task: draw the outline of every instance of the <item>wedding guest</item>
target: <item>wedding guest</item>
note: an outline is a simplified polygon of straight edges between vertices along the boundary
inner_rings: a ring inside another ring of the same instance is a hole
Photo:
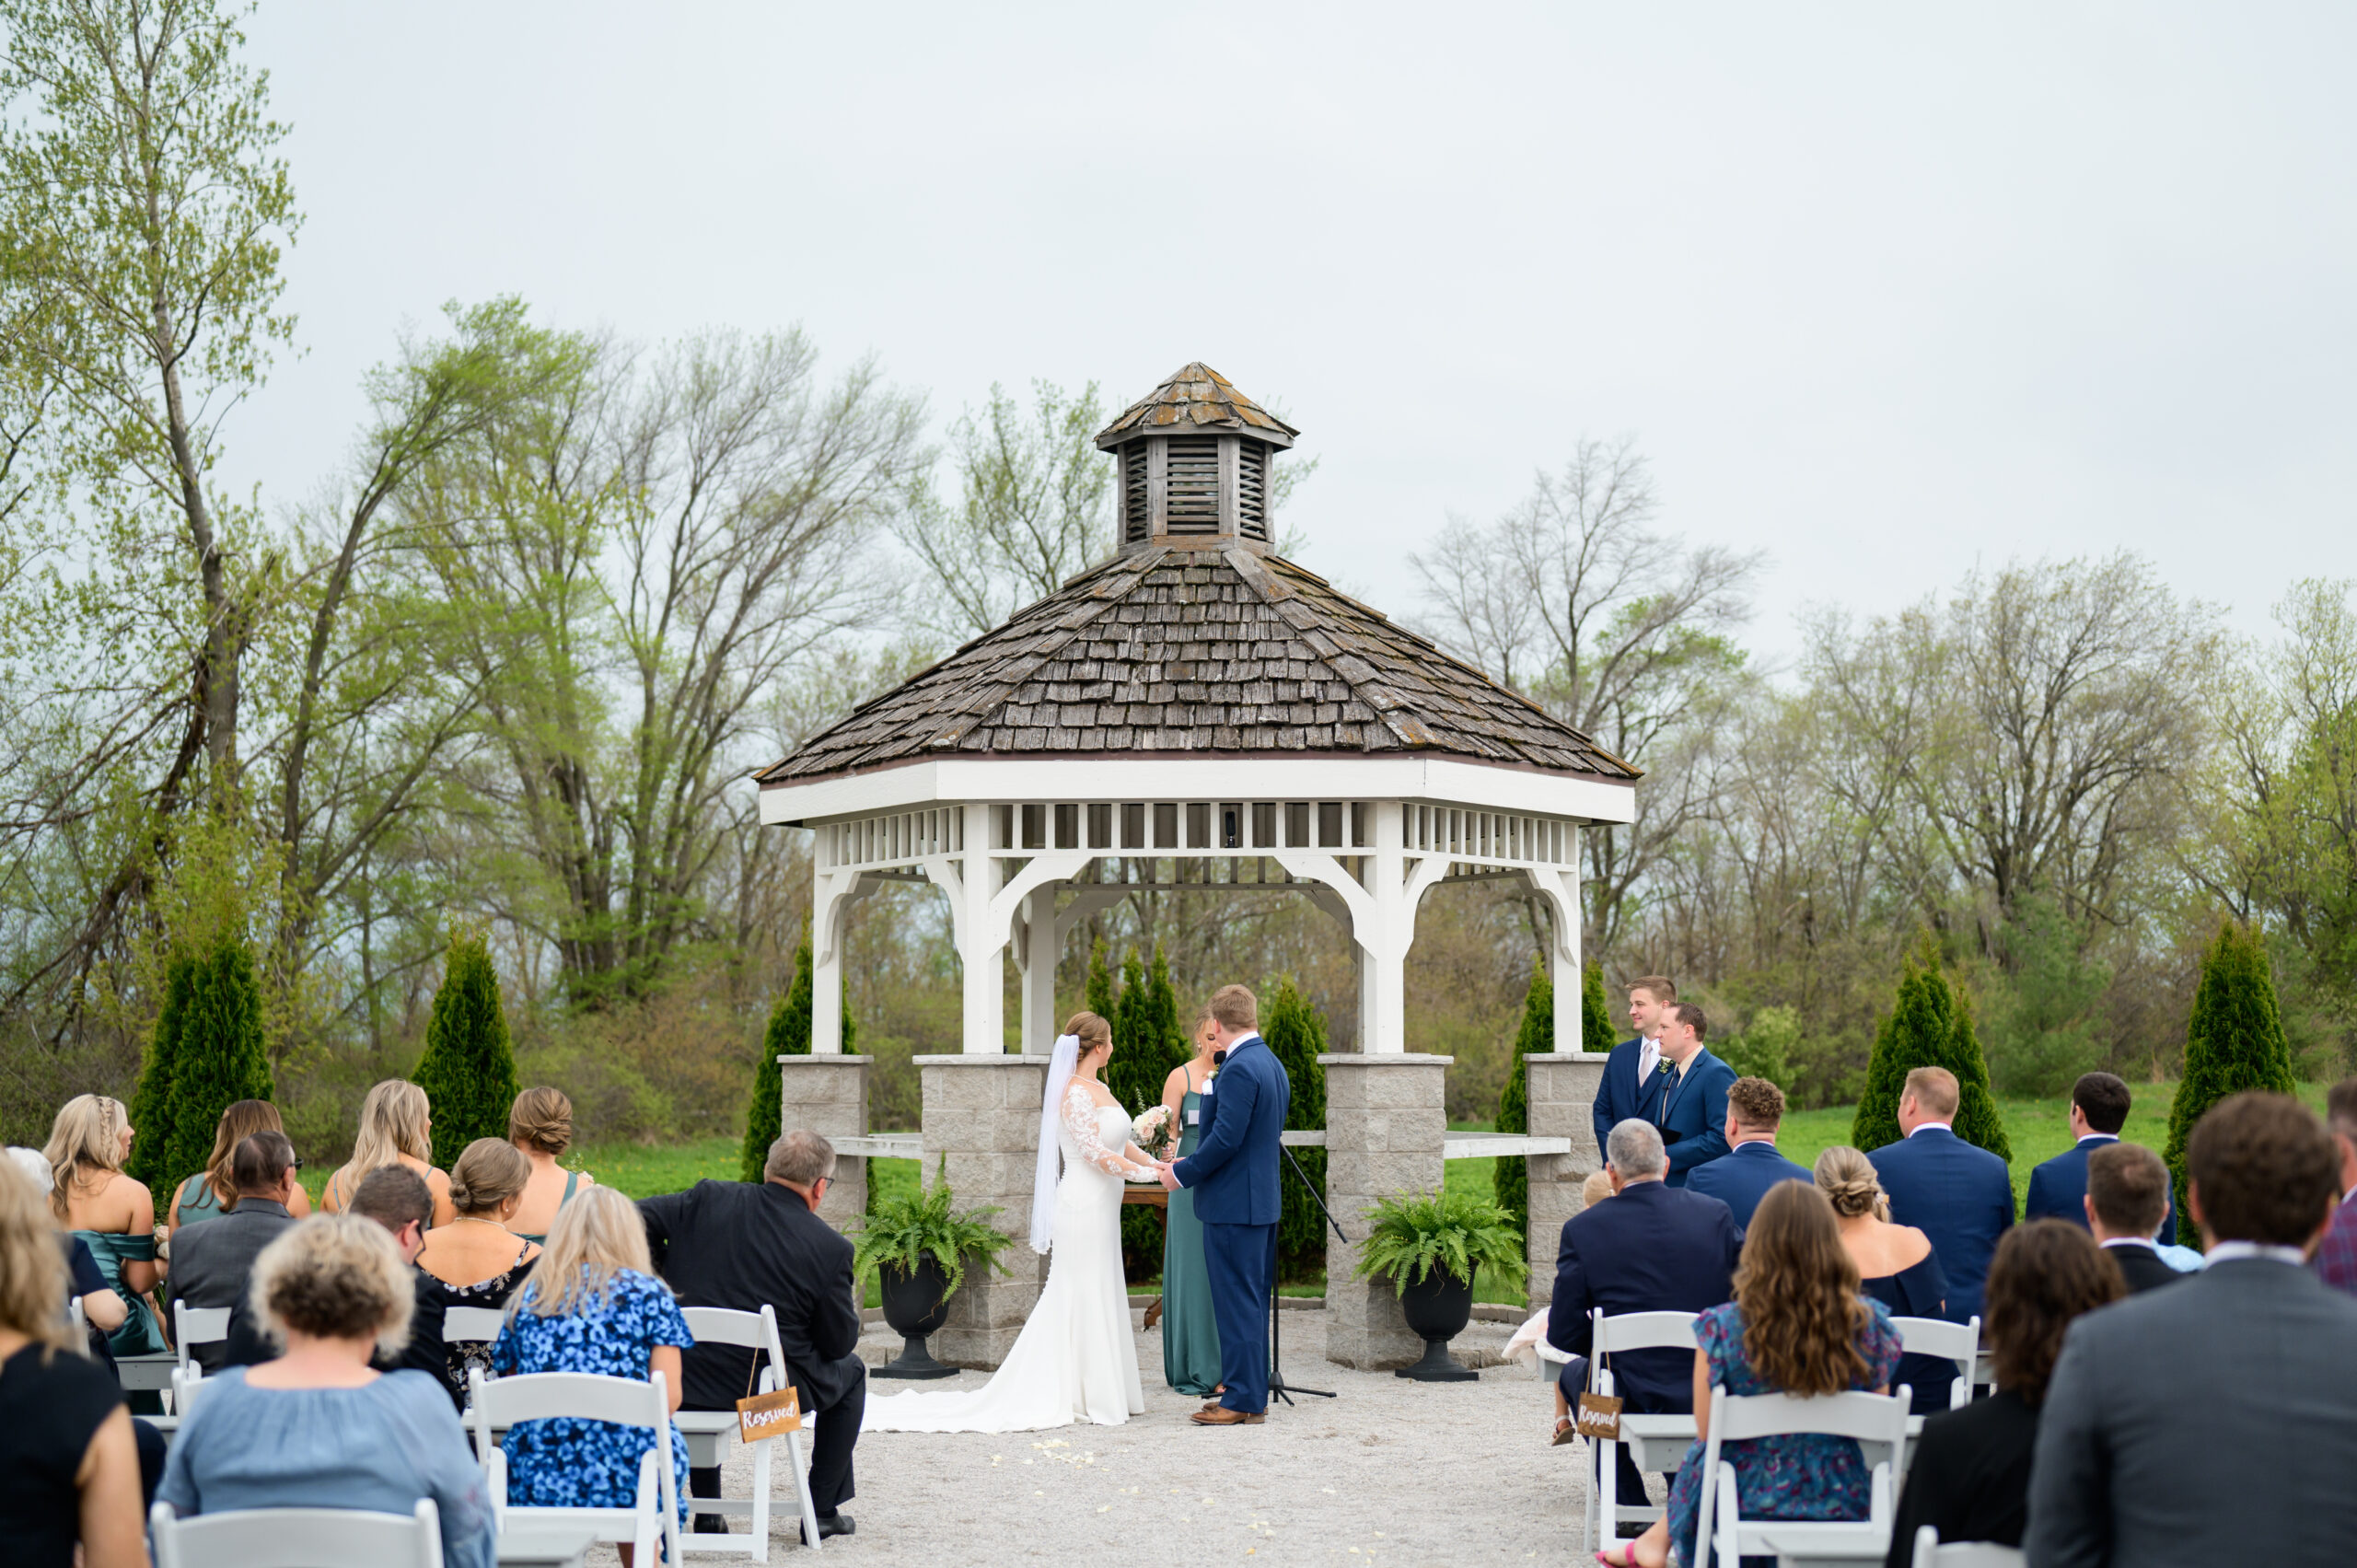
[[[1867,1157],[1853,1147],[1837,1144],[1819,1153],[1813,1174],[1814,1183],[1827,1194],[1838,1220],[1842,1246],[1860,1272],[1862,1292],[1882,1303],[1893,1316],[1948,1319],[1948,1286],[1938,1257],[1921,1229],[1888,1223],[1888,1201]],[[1948,1410],[1956,1367],[1952,1360],[1916,1353],[1903,1356],[1897,1376],[1913,1390],[1912,1413]]]
[[[1898,1112],[1902,1139],[1868,1154],[1888,1200],[1893,1221],[1922,1230],[1938,1256],[1947,1283],[1950,1317],[1960,1322],[1980,1314],[1985,1272],[1996,1242],[2015,1217],[2010,1173],[2003,1160],[1956,1137],[1952,1125],[1961,1096],[1955,1074],[1940,1067],[1919,1067],[1907,1074]]]
[[[2131,1106],[2131,1091],[2125,1081],[2113,1074],[2098,1072],[2083,1074],[2074,1085],[2067,1120],[2076,1141],[2073,1148],[2036,1166],[2031,1173],[2022,1218],[2054,1217],[2084,1227],[2089,1156],[2096,1150],[2117,1144]],[[2158,1225],[2157,1240],[2165,1246],[2177,1242],[2176,1216],[2165,1195],[2164,1215]]]
[[[254,1261],[268,1244],[297,1222],[291,1214],[289,1198],[299,1187],[293,1147],[283,1132],[264,1129],[240,1141],[231,1155],[232,1204],[228,1212],[181,1230],[171,1266],[169,1297],[192,1308],[232,1308],[246,1296]],[[193,1342],[187,1350],[209,1376],[226,1365],[226,1341]]]
[[[362,1179],[374,1169],[397,1163],[411,1168],[425,1179],[435,1197],[434,1227],[448,1224],[453,1215],[447,1175],[432,1165],[430,1105],[424,1089],[408,1081],[389,1080],[374,1085],[363,1100],[353,1156],[331,1176],[322,1193],[320,1207],[326,1213],[343,1212]]]
[[[495,1559],[493,1517],[479,1464],[437,1379],[407,1370],[380,1373],[370,1363],[373,1354],[397,1354],[408,1337],[412,1291],[408,1271],[382,1226],[354,1214],[314,1215],[282,1232],[256,1259],[251,1298],[284,1353],[258,1365],[230,1367],[207,1380],[173,1444],[159,1497],[181,1517],[255,1508],[343,1508],[408,1516],[422,1497],[432,1497],[439,1512],[443,1561],[452,1568],[492,1568]]]
[[[534,1265],[542,1249],[508,1229],[532,1173],[530,1164],[516,1145],[505,1140],[485,1137],[468,1144],[451,1167],[448,1191],[454,1219],[427,1234],[416,1264],[441,1283],[444,1307],[503,1307]],[[454,1341],[446,1347],[446,1375],[455,1394],[463,1401],[470,1369],[490,1370],[489,1341]]]
[[[594,1178],[585,1171],[564,1169],[559,1163],[574,1138],[573,1108],[569,1098],[552,1086],[536,1086],[520,1092],[511,1108],[507,1138],[530,1164],[530,1173],[516,1209],[505,1223],[517,1234],[537,1246],[542,1245],[558,1212],[572,1201],[579,1188],[594,1184]]]
[[[63,1252],[41,1190],[12,1164],[0,1167],[0,1539],[14,1568],[145,1568],[140,1464],[132,1422],[117,1380],[103,1367],[77,1353],[63,1304],[70,1287]]]
[[[1704,1010],[1689,1003],[1670,1008],[1664,1021],[1659,1046],[1670,1071],[1657,1074],[1658,1088],[1649,1089],[1649,1118],[1660,1131],[1668,1154],[1667,1185],[1683,1188],[1693,1169],[1727,1153],[1727,1092],[1736,1077],[1732,1068],[1711,1053],[1703,1044],[1709,1028]]]
[[[769,1149],[761,1183],[704,1180],[688,1191],[648,1198],[638,1204],[654,1263],[683,1305],[754,1311],[772,1306],[786,1365],[784,1376],[796,1388],[800,1409],[819,1417],[808,1478],[822,1539],[853,1532],[853,1517],[839,1511],[854,1495],[853,1457],[865,1407],[866,1372],[855,1351],[860,1327],[851,1243],[816,1214],[836,1167],[833,1147],[817,1132],[796,1130],[783,1134]],[[716,1343],[691,1347],[684,1355],[685,1409],[728,1410],[745,1394],[766,1353]],[[721,1475],[716,1467],[690,1471],[691,1495],[717,1498]]]
[[[2328,1093],[2328,1125],[2340,1156],[2339,1186],[2342,1195],[2332,1224],[2316,1249],[2314,1265],[2322,1281],[2342,1291],[2357,1295],[2357,1077],[2338,1082]]]
[[[1161,1318],[1166,1383],[1177,1392],[1208,1399],[1222,1394],[1220,1346],[1201,1221],[1195,1216],[1195,1193],[1184,1188],[1168,1192],[1164,1228],[1165,1250]],[[1204,1089],[1214,1071],[1213,1058],[1219,1046],[1219,1028],[1207,1005],[1196,1016],[1193,1032],[1194,1055],[1167,1074],[1162,1101],[1181,1133],[1170,1157],[1192,1156],[1201,1145]]]
[[[2188,1214],[2208,1242],[2206,1268],[2168,1288],[2143,1293],[2079,1318],[2067,1331],[2038,1416],[2025,1554],[2038,1568],[2185,1562],[2343,1562],[2357,1537],[2357,1301],[2327,1286],[2301,1264],[2330,1223],[2339,1191],[2339,1153],[2316,1117],[2289,1095],[2245,1092],[2215,1105],[2194,1127],[2187,1148]]]
[[[2032,1221],[2006,1232],[1992,1258],[1986,1288],[1987,1340],[1994,1359],[1996,1388],[1991,1397],[1928,1416],[1912,1452],[1885,1568],[1910,1568],[1915,1533],[1923,1525],[1934,1526],[1942,1541],[1988,1541],[2018,1548],[2026,1527],[2038,1413],[2067,1328],[2081,1315],[2121,1297],[2125,1288],[2101,1249],[2084,1233],[2050,1219]]]
[[[662,1372],[670,1411],[680,1409],[683,1391],[681,1352],[694,1342],[671,1293],[653,1272],[644,1223],[631,1201],[609,1188],[589,1188],[559,1213],[539,1263],[515,1299],[491,1355],[492,1370],[500,1376],[547,1372],[579,1372],[643,1380]],[[564,1417],[517,1423],[502,1444],[508,1464],[509,1505],[626,1508],[634,1505],[641,1462],[656,1439],[651,1430]],[[682,1526],[686,1520],[688,1450],[675,1423],[665,1423]]]
[[[122,1326],[128,1310],[107,1281],[86,1241],[70,1233],[59,1235],[69,1277],[68,1306],[78,1303],[83,1311],[89,1353],[113,1373],[114,1364],[106,1337]],[[7,1158],[45,1195],[52,1189],[52,1176],[48,1160],[36,1149],[11,1145],[6,1150]]]
[[[1739,1397],[1781,1393],[1807,1397],[1853,1390],[1887,1391],[1900,1353],[1899,1338],[1883,1304],[1859,1294],[1857,1269],[1842,1247],[1830,1202],[1816,1187],[1782,1182],[1763,1197],[1746,1237],[1730,1303],[1704,1311],[1698,1319],[1689,1392],[1699,1430],[1671,1488],[1666,1517],[1616,1551],[1599,1552],[1598,1561],[1621,1567],[1664,1568],[1674,1550],[1680,1563],[1693,1562],[1712,1388]],[[1724,1442],[1720,1456],[1736,1467],[1738,1505],[1746,1517],[1804,1520],[1863,1519],[1869,1514],[1870,1476],[1853,1439],[1805,1434]]]
[[[1811,1171],[1779,1155],[1775,1143],[1785,1104],[1783,1093],[1772,1081],[1743,1076],[1727,1087],[1727,1110],[1724,1135],[1730,1146],[1728,1154],[1692,1168],[1686,1187],[1728,1202],[1739,1231],[1747,1225],[1760,1197],[1776,1183],[1786,1180],[1811,1181]]]
[[[1607,1145],[1611,1129],[1625,1119],[1653,1120],[1650,1108],[1658,1098],[1658,1078],[1665,1066],[1657,1041],[1667,1009],[1678,1001],[1674,983],[1664,976],[1642,976],[1631,983],[1628,992],[1628,1013],[1634,1037],[1614,1046],[1608,1058],[1593,1104],[1592,1119],[1599,1162],[1607,1159]]]
[[[2187,1278],[2162,1259],[2152,1238],[2167,1203],[2170,1179],[2165,1161],[2150,1149],[2117,1142],[2092,1151],[2086,1166],[2086,1192],[2082,1201],[2084,1225],[2119,1269],[2130,1292],[2141,1294]]]
[[[105,1096],[75,1096],[59,1111],[43,1155],[53,1169],[51,1209],[62,1226],[87,1244],[108,1283],[126,1307],[123,1325],[108,1338],[111,1353],[117,1357],[157,1353],[168,1348],[153,1308],[143,1299],[162,1276],[156,1260],[153,1198],[145,1186],[122,1171],[135,1134],[122,1103]],[[142,1402],[160,1413],[160,1400],[149,1392]]]
[[[1554,1410],[1551,1444],[1561,1446],[1577,1440],[1572,1417],[1571,1396],[1565,1392],[1585,1388],[1588,1374],[1588,1357],[1574,1355],[1566,1362],[1550,1389]],[[1612,1196],[1611,1175],[1608,1168],[1590,1172],[1582,1181],[1581,1208],[1583,1212]],[[1519,1346],[1543,1337],[1550,1312],[1543,1307],[1527,1322],[1507,1349],[1509,1360]]]
[[[1615,1127],[1608,1138],[1608,1173],[1614,1197],[1567,1220],[1562,1228],[1547,1338],[1558,1349],[1584,1358],[1591,1353],[1594,1334],[1590,1312],[1600,1307],[1608,1317],[1643,1311],[1698,1312],[1728,1300],[1740,1247],[1730,1210],[1722,1201],[1666,1186],[1667,1161],[1658,1128],[1633,1117]],[[1616,1392],[1630,1413],[1689,1413],[1692,1408],[1691,1355],[1681,1349],[1617,1352],[1610,1356]],[[1618,1447],[1618,1497],[1633,1504],[1645,1497],[1644,1483],[1626,1446]],[[1564,1398],[1575,1400],[1581,1384],[1558,1380]]]
[[[284,1133],[280,1111],[271,1101],[257,1099],[235,1101],[221,1113],[214,1146],[205,1168],[186,1178],[175,1191],[165,1223],[167,1249],[184,1227],[225,1215],[234,1207],[238,1194],[231,1166],[235,1150],[245,1138],[262,1132]],[[298,1182],[284,1202],[290,1215],[298,1219],[312,1212],[308,1196]]]

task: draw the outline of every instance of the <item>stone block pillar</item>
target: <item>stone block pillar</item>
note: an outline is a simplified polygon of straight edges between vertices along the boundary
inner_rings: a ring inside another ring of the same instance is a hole
[[[1408,1330],[1391,1282],[1353,1277],[1367,1226],[1366,1212],[1377,1199],[1399,1193],[1429,1193],[1440,1190],[1444,1180],[1445,1074],[1453,1057],[1396,1051],[1320,1055],[1327,1083],[1327,1186],[1329,1205],[1352,1241],[1346,1243],[1327,1233],[1327,1358],[1360,1370],[1394,1369],[1420,1359],[1424,1342]]]
[[[1027,1246],[1048,1056],[975,1053],[916,1056],[921,1077],[923,1176],[929,1181],[944,1161],[958,1212],[990,1204],[1001,1208],[991,1223],[1018,1239],[1000,1254],[1006,1276],[970,1263],[964,1283],[951,1300],[948,1321],[931,1340],[931,1353],[942,1361],[969,1368],[995,1369],[1011,1347],[1044,1284],[1047,1260]]]
[[[865,1054],[817,1053],[778,1055],[782,1083],[781,1130],[810,1130],[834,1142],[867,1133],[867,1078],[874,1058]],[[865,1210],[866,1199],[866,1159],[856,1156],[840,1155],[834,1179],[819,1210],[820,1217],[840,1230]]]
[[[1596,1144],[1591,1115],[1608,1056],[1578,1052],[1532,1053],[1526,1056],[1529,1133],[1535,1136],[1567,1136],[1573,1143],[1572,1154],[1528,1157],[1528,1300],[1533,1309],[1550,1303],[1562,1225],[1581,1210],[1581,1185],[1604,1161]]]

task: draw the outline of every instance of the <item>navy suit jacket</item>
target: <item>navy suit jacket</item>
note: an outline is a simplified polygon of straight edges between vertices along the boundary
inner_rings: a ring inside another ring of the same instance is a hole
[[[1737,1077],[1733,1068],[1703,1049],[1699,1050],[1680,1079],[1674,1071],[1668,1079],[1656,1078],[1650,1118],[1661,1131],[1669,1157],[1668,1185],[1683,1188],[1693,1167],[1724,1156],[1730,1148],[1724,1132],[1727,1111],[1727,1092]]]
[[[1759,1202],[1772,1186],[1789,1179],[1814,1185],[1813,1171],[1783,1157],[1771,1142],[1756,1141],[1735,1145],[1726,1155],[1691,1169],[1686,1190],[1717,1198],[1729,1205],[1739,1231],[1747,1227]]]
[[[1586,1354],[1593,1342],[1590,1310],[1600,1307],[1608,1317],[1654,1309],[1698,1312],[1731,1300],[1731,1278],[1741,1250],[1732,1213],[1724,1202],[1655,1181],[1638,1181],[1575,1215],[1563,1225],[1548,1328],[1549,1342],[1565,1352]],[[1684,1349],[1615,1352],[1608,1359],[1618,1390],[1634,1411],[1655,1413],[1691,1413],[1694,1355]]]
[[[1655,1120],[1636,1076],[1643,1040],[1635,1039],[1617,1044],[1609,1053],[1592,1108],[1592,1119],[1600,1163],[1606,1159],[1608,1132],[1619,1121],[1631,1119]]]
[[[2065,1219],[2084,1230],[2088,1228],[2083,1202],[2088,1191],[2088,1158],[2095,1148],[2119,1141],[2116,1136],[2093,1134],[2080,1140],[2073,1148],[2038,1165],[2031,1173],[2023,1213],[2024,1221],[2046,1216]],[[2176,1245],[2177,1234],[2172,1195],[2165,1200],[2165,1214],[2156,1238],[2163,1245]]]
[[[1213,1080],[1211,1095],[1218,1106],[1204,1112],[1202,1136],[1196,1152],[1175,1162],[1174,1171],[1180,1185],[1195,1192],[1194,1214],[1202,1224],[1274,1225],[1282,1213],[1277,1152],[1289,1105],[1291,1086],[1283,1066],[1256,1034],[1231,1047]]]
[[[1959,1138],[1949,1129],[1934,1126],[1873,1151],[1868,1156],[1889,1199],[1891,1222],[1922,1229],[1939,1258],[1949,1286],[1949,1317],[1958,1322],[1983,1312],[1983,1292],[1990,1260],[2003,1231],[2014,1223],[2014,1203],[2008,1167],[2003,1159]]]

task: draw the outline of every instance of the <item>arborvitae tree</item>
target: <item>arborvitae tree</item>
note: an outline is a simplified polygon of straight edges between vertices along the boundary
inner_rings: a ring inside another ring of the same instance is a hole
[[[1552,1052],[1554,1046],[1552,981],[1544,958],[1535,962],[1517,1033],[1513,1045],[1510,1068],[1498,1102],[1495,1125],[1499,1132],[1527,1133],[1527,1054]],[[1496,1202],[1513,1216],[1515,1226],[1527,1227],[1527,1161],[1522,1156],[1509,1156],[1497,1158],[1493,1172],[1493,1191]]]
[[[2226,919],[2206,952],[2189,1019],[2182,1078],[2173,1104],[2165,1156],[2171,1171],[2177,1214],[2189,1216],[2185,1152],[2193,1128],[2212,1106],[2234,1094],[2254,1089],[2293,1094],[2296,1087],[2263,938],[2252,929]],[[2190,1244],[2195,1240],[2188,1222],[2180,1222],[2179,1239]]]
[[[1093,945],[1086,988],[1086,1008],[1111,1023],[1116,1010],[1113,980],[1109,967],[1107,945],[1100,936]]]
[[[177,1045],[172,1056],[168,1115],[170,1137],[165,1162],[165,1179],[175,1183],[207,1165],[222,1112],[236,1100],[272,1098],[273,1084],[263,1037],[260,990],[252,960],[239,936],[225,935],[191,970],[187,994],[180,1011]]]
[[[1161,1081],[1188,1059],[1193,1048],[1183,1028],[1164,948],[1157,943],[1148,975],[1149,995],[1146,1015],[1161,1063],[1156,1082],[1157,1098]]]
[[[434,1164],[447,1170],[469,1144],[482,1138],[505,1138],[513,1104],[519,1090],[495,970],[483,935],[479,931],[454,934],[428,1023],[425,1050],[411,1080],[424,1090],[430,1102]]]
[[[1264,1014],[1260,1033],[1287,1073],[1292,1091],[1284,1127],[1290,1130],[1322,1130],[1326,1123],[1326,1090],[1324,1069],[1318,1059],[1328,1048],[1324,1017],[1300,994],[1289,978],[1280,980]],[[1299,1280],[1321,1274],[1325,1266],[1326,1221],[1322,1212],[1281,1156],[1279,1177],[1282,1204],[1277,1237],[1280,1278]],[[1326,1185],[1326,1150],[1306,1147],[1291,1150],[1312,1187],[1322,1197]]]
[[[2010,1149],[1990,1086],[1986,1064],[1973,1028],[1968,1000],[1960,987],[1952,985],[1940,968],[1937,953],[1927,935],[1915,954],[1906,960],[1893,1010],[1880,1024],[1871,1057],[1867,1088],[1853,1116],[1852,1144],[1866,1152],[1897,1141],[1901,1135],[1897,1118],[1906,1075],[1916,1067],[1941,1066],[1954,1074],[1959,1085],[1959,1103],[1953,1125],[1956,1135],[2010,1161]]]
[[[193,958],[175,949],[168,959],[162,1004],[129,1109],[132,1123],[137,1133],[126,1172],[155,1189],[157,1214],[167,1214],[171,1187],[186,1174],[171,1168],[172,1114],[171,1092],[182,1020],[193,986],[198,965]]]
[[[1582,998],[1583,1051],[1592,1053],[1608,1053],[1619,1041],[1619,1034],[1606,993],[1601,964],[1591,962],[1585,966]]]
[[[812,976],[814,955],[809,922],[807,918],[795,950],[794,977],[774,1005],[757,1052],[740,1157],[740,1180],[760,1183],[770,1147],[782,1133],[783,1069],[775,1061],[779,1055],[807,1055],[812,1051],[814,984]],[[849,1009],[846,991],[841,1023],[841,1050],[848,1055],[856,1050],[856,1024]],[[869,1195],[872,1205],[875,1184],[870,1172]]]

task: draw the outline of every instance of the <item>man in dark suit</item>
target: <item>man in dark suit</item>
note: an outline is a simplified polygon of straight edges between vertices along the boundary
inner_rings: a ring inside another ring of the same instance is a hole
[[[2086,1165],[2087,1191],[2083,1200],[2084,1223],[2118,1266],[2131,1293],[2142,1293],[2188,1278],[2161,1259],[2152,1240],[2166,1202],[2171,1180],[2165,1161],[2149,1148],[2116,1142],[2092,1150]]]
[[[2122,1079],[2109,1073],[2090,1073],[2080,1077],[2074,1086],[2068,1119],[2076,1142],[2074,1147],[2037,1166],[2031,1172],[2022,1218],[2055,1217],[2084,1225],[2083,1202],[2088,1191],[2088,1157],[2096,1150],[2118,1142],[2131,1105],[2131,1090]],[[2173,1203],[2166,1203],[2156,1237],[2162,1245],[2176,1245],[2177,1230]]]
[[[1638,1311],[1701,1311],[1731,1300],[1731,1277],[1741,1251],[1733,1214],[1724,1202],[1666,1185],[1667,1160],[1657,1128],[1633,1117],[1613,1129],[1608,1139],[1608,1170],[1616,1196],[1573,1215],[1562,1228],[1557,1272],[1547,1330],[1550,1344],[1585,1358],[1593,1345],[1592,1308],[1609,1317]],[[1608,1359],[1618,1394],[1631,1413],[1691,1413],[1694,1355],[1682,1349],[1612,1352]],[[1626,1446],[1619,1448],[1619,1499],[1633,1502],[1644,1498],[1643,1482]],[[1575,1404],[1580,1388],[1566,1387],[1565,1397]]]
[[[2357,1077],[2338,1082],[2328,1092],[2327,1103],[2328,1126],[2340,1154],[2341,1199],[2331,1225],[2316,1250],[2313,1262],[2320,1279],[2340,1291],[2357,1295]]]
[[[1684,1188],[1692,1170],[1728,1153],[1727,1091],[1736,1080],[1734,1069],[1710,1053],[1703,1044],[1709,1025],[1701,1008],[1689,1003],[1671,1007],[1664,1020],[1660,1046],[1669,1071],[1657,1074],[1648,1118],[1661,1132],[1668,1154],[1667,1185]]]
[[[231,1153],[231,1179],[238,1196],[233,1208],[216,1219],[180,1227],[173,1237],[168,1290],[170,1299],[195,1308],[234,1308],[245,1298],[254,1260],[263,1248],[296,1223],[287,1207],[298,1179],[293,1146],[283,1132],[264,1130],[242,1140]],[[189,1353],[208,1376],[227,1365],[226,1340],[192,1343]]]
[[[818,1417],[808,1479],[821,1539],[853,1533],[854,1523],[839,1509],[854,1495],[853,1457],[864,1413],[867,1373],[855,1350],[861,1324],[853,1272],[853,1245],[816,1214],[836,1165],[833,1146],[814,1132],[784,1132],[770,1148],[760,1184],[703,1179],[688,1191],[647,1198],[639,1203],[656,1267],[683,1305],[757,1312],[764,1303],[774,1308],[787,1380],[796,1388],[801,1411]],[[691,1346],[683,1355],[684,1409],[730,1411],[751,1388],[767,1352],[717,1344]],[[691,1469],[691,1493],[704,1498],[721,1494],[718,1467]]]
[[[2037,1424],[2026,1555],[2034,1568],[2349,1562],[2357,1533],[2357,1302],[2327,1286],[2301,1263],[2331,1221],[2340,1169],[2336,1149],[2316,1119],[2290,1096],[2245,1092],[2218,1104],[2197,1123],[2188,1145],[2189,1215],[2209,1241],[2205,1269],[2172,1287],[2136,1295],[2081,1317],[2069,1327]]]
[[[1922,1229],[1933,1245],[1949,1285],[1948,1316],[1958,1322],[1981,1313],[1986,1274],[1997,1240],[2015,1221],[2010,1174],[2003,1160],[1956,1137],[1951,1125],[1960,1098],[1957,1079],[1945,1068],[1923,1067],[1911,1070],[1905,1082],[1898,1115],[1903,1139],[1868,1153],[1890,1203],[1890,1222]]]
[[[1726,1155],[1694,1167],[1688,1176],[1687,1190],[1720,1199],[1730,1206],[1738,1230],[1747,1227],[1755,1208],[1770,1188],[1787,1179],[1813,1183],[1813,1172],[1778,1154],[1776,1137],[1785,1103],[1782,1092],[1771,1081],[1746,1076],[1736,1080],[1727,1091],[1726,1136],[1731,1146]]]
[[[1599,1163],[1607,1160],[1607,1143],[1612,1127],[1631,1117],[1653,1121],[1650,1105],[1658,1100],[1659,1075],[1669,1069],[1659,1050],[1658,1038],[1668,1008],[1676,1004],[1675,985],[1664,976],[1643,976],[1631,982],[1628,992],[1628,1013],[1635,1036],[1615,1046],[1609,1053],[1592,1108],[1592,1121]]]

